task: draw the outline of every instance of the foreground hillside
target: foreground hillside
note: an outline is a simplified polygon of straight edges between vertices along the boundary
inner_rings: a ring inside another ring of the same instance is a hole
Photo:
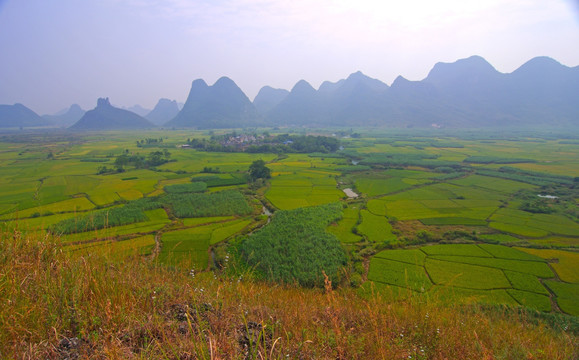
[[[2,232],[0,243],[0,358],[69,359],[85,358],[140,359],[299,359],[476,359],[575,359],[578,355],[576,318],[559,315],[550,315],[498,307],[465,306],[442,303],[435,298],[409,297],[404,300],[390,301],[375,295],[360,296],[352,289],[306,289],[290,286],[270,285],[252,280],[251,271],[241,276],[207,273],[196,274],[183,264],[180,270],[164,267],[146,257],[133,257],[120,262],[108,254],[76,256],[64,251],[58,238],[15,232]]]

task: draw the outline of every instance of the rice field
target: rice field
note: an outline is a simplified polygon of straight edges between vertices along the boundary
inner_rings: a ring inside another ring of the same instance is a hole
[[[519,248],[519,250],[537,257],[544,259],[549,262],[550,266],[555,270],[558,276],[562,281],[570,283],[579,283],[579,253],[561,250],[541,249],[523,248]]]
[[[346,243],[355,243],[361,240],[363,238],[359,235],[354,233],[353,231],[356,226],[358,222],[360,217],[358,208],[354,206],[344,209],[342,219],[335,223],[328,226],[326,230],[330,233],[334,234],[341,242]]]
[[[392,227],[386,217],[375,215],[366,210],[360,210],[360,215],[362,219],[361,224],[357,228],[359,233],[365,236],[369,241],[377,243],[395,243],[397,239],[395,235],[392,232]]]
[[[426,245],[416,249],[394,250],[385,250],[375,255],[371,260],[368,275],[368,281],[405,288],[419,292],[426,292],[430,295],[467,303],[476,302],[525,306],[542,311],[552,311],[551,300],[552,295],[563,311],[572,314],[576,311],[569,299],[574,295],[575,285],[555,280],[555,275],[544,258],[554,254],[546,253],[542,256],[533,249],[517,249],[499,245],[483,244]]]
[[[578,253],[555,248],[564,246],[573,249],[579,245],[579,225],[570,204],[566,210],[547,214],[522,211],[519,190],[538,191],[542,189],[524,182],[498,177],[504,164],[464,163],[464,159],[526,159],[533,162],[509,164],[514,169],[575,177],[579,170],[579,148],[548,139],[517,141],[502,139],[471,139],[386,136],[381,138],[343,139],[344,154],[261,154],[205,152],[177,147],[191,137],[209,138],[209,132],[159,130],[155,132],[86,134],[53,144],[41,142],[0,142],[0,224],[3,229],[19,228],[25,231],[46,231],[62,221],[116,208],[138,199],[173,196],[175,201],[162,203],[163,208],[145,211],[146,221],[60,236],[71,253],[105,253],[121,257],[151,255],[155,234],[160,234],[159,262],[199,270],[208,268],[211,249],[264,222],[264,216],[258,215],[263,201],[282,211],[339,202],[343,205],[342,217],[324,228],[356,255],[377,253],[370,260],[366,289],[372,287],[396,297],[422,293],[463,302],[484,302],[526,306],[543,311],[561,310],[567,313],[576,313],[576,286],[579,282]],[[135,140],[153,136],[164,139],[173,160],[154,169],[125,168],[125,172],[96,175],[99,166],[114,167],[115,158],[121,154],[147,154],[150,149],[136,147]],[[549,245],[554,249],[513,248],[487,244],[430,245],[414,248],[378,251],[385,246],[408,246],[421,229],[443,238],[445,232],[458,230],[473,234],[480,240],[509,245]],[[246,181],[246,172],[252,161],[263,159],[273,172],[264,187],[258,189]],[[367,158],[382,159],[389,156],[427,161],[392,168],[386,161],[378,166],[356,165],[352,160]],[[357,200],[346,199],[341,187],[353,187],[361,196]],[[210,212],[207,205],[219,197],[225,197]],[[189,193],[198,190],[199,202]],[[49,150],[55,152],[52,159],[46,158]],[[227,190],[231,191],[232,197],[222,195]],[[487,169],[486,175],[476,174]]]
[[[275,206],[281,210],[289,210],[301,207],[314,206],[321,205],[338,201],[345,196],[343,192],[337,188],[337,186],[334,173],[322,171],[309,167],[309,163],[295,162],[272,164],[271,167],[273,171],[270,187],[266,194],[266,198]],[[295,169],[291,172],[276,172],[276,170],[284,170]],[[304,164],[303,168],[297,167]]]

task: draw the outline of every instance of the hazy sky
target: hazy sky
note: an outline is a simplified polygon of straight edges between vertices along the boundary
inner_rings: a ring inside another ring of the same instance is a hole
[[[317,88],[325,80],[336,81],[359,70],[390,85],[398,74],[412,80],[422,80],[437,61],[450,62],[473,55],[481,55],[501,72],[511,72],[535,56],[549,56],[568,66],[579,66],[579,0],[226,0],[0,0],[0,104],[22,103],[40,114],[53,113],[75,103],[86,109],[94,108],[97,97],[110,97],[111,103],[121,106],[141,105],[151,109],[161,97],[185,102],[193,79],[202,78],[211,85],[221,76],[231,77],[252,100],[263,85],[290,90],[298,80],[304,79]]]

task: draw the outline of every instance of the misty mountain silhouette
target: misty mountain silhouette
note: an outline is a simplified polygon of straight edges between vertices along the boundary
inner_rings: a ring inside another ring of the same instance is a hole
[[[158,102],[154,109],[144,117],[154,124],[159,126],[174,118],[179,112],[179,107],[176,101],[163,98],[161,98]]]
[[[447,127],[457,128],[550,126],[560,127],[579,126],[579,103],[576,98],[579,93],[579,67],[567,67],[548,57],[533,58],[511,73],[501,73],[479,55],[449,63],[436,63],[424,80],[411,82],[399,75],[390,86],[359,71],[334,83],[326,81],[317,90],[304,80],[299,80],[290,91],[263,87],[252,103],[234,81],[224,76],[210,87],[201,78],[193,81],[187,100],[179,112],[177,103],[162,98],[155,108],[146,116],[151,120],[166,127],[207,129],[212,128],[239,128],[251,126],[328,126]],[[107,99],[99,99],[97,108],[88,112],[70,128],[89,130],[151,128],[152,123],[132,112],[112,107]],[[47,121],[20,104],[12,105],[0,105],[0,127],[47,126]],[[80,113],[83,109],[72,107],[62,117]]]
[[[208,86],[204,81],[200,79],[193,81],[189,95],[181,111],[171,120],[163,126],[167,127],[184,128],[191,127],[203,129],[210,128],[220,128],[241,127],[254,125],[260,123],[261,117],[253,104],[238,86],[230,79],[226,77],[222,77],[212,86]]]
[[[45,126],[52,125],[51,122],[41,117],[32,110],[21,104],[18,103],[13,105],[0,105],[0,128],[40,127]]]
[[[287,97],[290,91],[283,89],[275,89],[269,86],[263,86],[260,90],[254,100],[253,103],[257,110],[262,114],[266,114],[270,110],[276,106]]]
[[[94,109],[86,112],[80,120],[70,127],[70,129],[77,130],[118,130],[139,129],[152,128],[156,126],[146,119],[132,112],[114,107],[110,103],[108,98],[99,98],[97,102],[97,107]]]
[[[78,104],[72,104],[68,109],[63,112],[58,113],[54,115],[43,115],[42,118],[46,119],[52,122],[56,125],[63,127],[68,127],[80,120],[85,113],[85,112]]]
[[[376,79],[372,79],[359,72],[335,83],[324,82],[317,91],[304,81],[299,81],[286,98],[265,114],[267,123],[271,125],[324,126],[381,126],[414,127],[444,126],[453,127],[519,126],[579,126],[579,108],[576,97],[579,92],[579,67],[569,68],[548,57],[534,58],[510,74],[500,73],[481,56],[473,56],[453,63],[437,63],[423,81],[410,81],[399,76],[390,87]]]

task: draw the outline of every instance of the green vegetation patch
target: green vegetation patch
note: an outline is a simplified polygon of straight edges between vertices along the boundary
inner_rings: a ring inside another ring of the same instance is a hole
[[[486,267],[474,265],[427,258],[425,262],[425,267],[433,282],[438,285],[446,285],[463,288],[484,290],[497,289],[504,289],[512,287],[508,280],[500,269]]]
[[[464,186],[473,186],[482,188],[497,192],[509,193],[513,193],[521,189],[528,189],[533,188],[533,186],[517,181],[502,179],[493,178],[485,176],[477,175],[472,175],[465,178],[451,181],[452,185],[453,184]]]
[[[394,177],[390,178],[380,177],[361,177],[356,179],[355,183],[356,187],[359,191],[368,195],[369,196],[373,196],[387,194],[403,190],[413,186],[403,181],[403,179]]]
[[[579,302],[576,300],[579,299],[579,284],[570,284],[552,280],[546,280],[545,284],[557,297],[557,303],[562,311],[569,314],[579,316]]]
[[[498,234],[485,234],[479,235],[479,238],[483,240],[483,241],[497,243],[514,243],[519,242],[522,240],[521,239],[514,237],[510,235],[497,233]]]
[[[372,214],[376,215],[385,216],[387,215],[386,208],[386,202],[382,200],[378,199],[369,199],[366,205],[367,210],[371,212]]]
[[[251,213],[252,209],[240,192],[231,190],[208,194],[201,193],[199,194],[169,194],[165,200],[170,206],[176,216],[180,218],[221,216],[230,215],[246,215]]]
[[[95,212],[79,217],[65,219],[50,227],[50,229],[53,233],[62,234],[67,234],[78,233],[93,230],[102,229],[106,227],[111,227],[141,222],[149,220],[141,209],[126,207],[122,207],[120,208],[113,208],[109,210],[103,210]]]
[[[476,245],[466,244],[452,244],[448,245],[437,245],[425,246],[420,249],[430,256],[437,255],[462,256],[479,257],[492,257],[489,253],[484,250]]]
[[[366,165],[352,165],[348,166],[345,166],[337,167],[336,170],[341,172],[343,173],[347,173],[363,171],[367,171],[371,170],[371,167]]]
[[[565,184],[569,185],[573,183],[573,177],[569,176],[550,174],[544,172],[528,171],[523,170],[512,167],[508,167],[504,166],[497,170],[487,169],[478,169],[477,173],[481,175],[489,176],[506,179],[509,179],[530,184],[542,186],[556,184]]]
[[[468,289],[449,286],[442,286],[434,285],[430,292],[431,296],[436,298],[443,302],[450,303],[473,304],[473,303],[482,304],[505,304],[514,306],[518,305],[517,301],[504,289],[490,290],[482,290]]]
[[[427,291],[432,285],[425,271],[423,266],[419,265],[385,259],[383,258],[374,257],[371,261],[367,279],[374,281],[406,288],[421,292]]]
[[[439,217],[441,218],[436,218],[418,219],[425,225],[456,225],[477,226],[486,226],[487,222],[483,220],[479,219],[466,218],[462,217]]]
[[[516,224],[499,222],[495,221],[492,221],[488,224],[491,228],[509,233],[526,237],[532,237],[536,238],[543,237],[549,235],[549,232],[544,230],[538,229],[524,225],[520,225]]]
[[[511,284],[514,289],[546,295],[550,294],[540,282],[536,276],[529,274],[513,271],[504,270],[504,272]]]
[[[248,220],[237,220],[229,223],[225,223],[220,227],[216,229],[211,233],[210,244],[212,245],[222,241],[238,233],[249,225],[252,222]]]
[[[529,292],[512,289],[508,289],[507,291],[521,306],[532,308],[541,311],[548,312],[552,310],[551,302],[550,298],[547,296]]]
[[[273,281],[288,283],[297,283],[303,286],[323,286],[324,282],[323,272],[335,283],[339,280],[342,267],[346,264],[347,259],[338,239],[325,231],[326,226],[342,217],[342,206],[338,202],[327,205],[276,212],[270,223],[258,231],[244,239],[239,246],[239,250],[242,256],[249,265],[256,267],[263,277]]]
[[[520,158],[507,158],[491,156],[470,156],[463,160],[463,161],[467,163],[484,164],[505,164],[526,163],[531,163],[536,162],[536,160]]]
[[[579,224],[563,215],[550,214],[532,213],[527,212],[510,208],[503,208],[496,212],[491,218],[492,222],[498,222],[492,227],[499,228],[497,224],[505,224],[511,228],[511,232],[525,236],[540,237],[548,235],[550,233],[572,236],[579,236]],[[529,233],[534,234],[529,236]]]
[[[210,243],[212,225],[195,228],[176,231],[164,233],[162,237],[162,249],[159,255],[159,261],[169,264],[182,266],[188,268],[205,269],[208,265],[209,258],[208,254],[208,250]]]
[[[193,193],[204,192],[207,188],[207,184],[204,182],[193,182],[195,183],[178,184],[165,186],[164,191],[169,194],[176,194]]]
[[[66,249],[82,255],[89,254],[95,254],[104,255],[110,258],[121,260],[131,256],[143,256],[150,255],[155,245],[154,235],[147,235],[120,241],[100,241],[86,244],[71,246],[64,249]]]
[[[244,176],[235,176],[233,175],[225,177],[226,176],[220,176],[214,175],[216,176],[202,176],[190,178],[193,183],[202,182],[206,183],[206,187],[216,187],[227,186],[242,185],[247,183],[248,179]]]
[[[545,262],[541,257],[524,252],[517,249],[505,246],[489,244],[479,244],[478,246],[489,253],[493,256],[497,258],[519,260],[540,261]]]
[[[562,281],[573,283],[579,283],[579,253],[561,250],[543,249],[520,248],[521,251],[546,259],[557,273],[559,277]]]
[[[369,241],[380,243],[386,242],[388,243],[392,242],[396,242],[397,238],[392,232],[392,227],[385,216],[378,216],[373,214],[366,210],[360,210],[360,214],[362,218],[362,222],[357,228],[359,233],[363,234],[367,237]]]
[[[358,222],[359,216],[359,211],[357,208],[353,208],[349,207],[349,208],[344,209],[342,219],[337,222],[332,224],[325,229],[330,233],[335,235],[341,242],[348,243],[355,243],[363,239],[358,235],[353,232],[354,228]]]
[[[190,218],[186,218],[181,220],[184,226],[187,227],[191,227],[200,225],[204,225],[212,223],[229,221],[234,219],[234,217],[232,216],[218,216],[216,217],[208,217]]]
[[[384,250],[376,254],[374,257],[377,258],[387,259],[412,264],[423,266],[426,258],[426,254],[422,251],[418,249],[398,249],[394,250]]]
[[[485,266],[491,268],[501,269],[521,272],[534,275],[543,278],[550,278],[554,276],[554,274],[546,263],[542,261],[526,261],[505,259],[463,256],[452,256],[439,255],[431,257],[434,259],[465,264],[469,264],[481,266]]]

